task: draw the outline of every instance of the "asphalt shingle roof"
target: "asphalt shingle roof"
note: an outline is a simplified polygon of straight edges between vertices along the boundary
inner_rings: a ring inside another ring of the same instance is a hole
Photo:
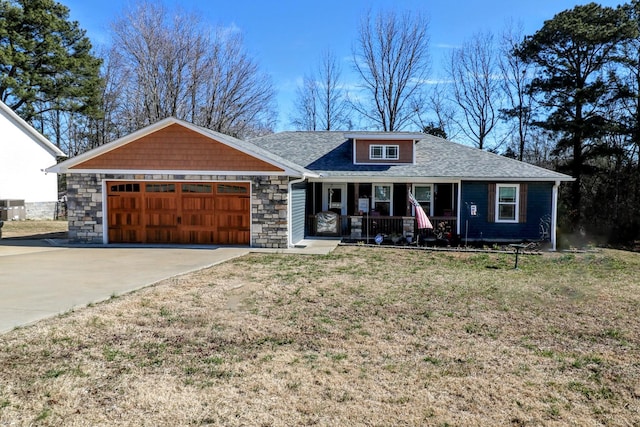
[[[302,166],[300,163],[292,162],[289,158],[280,156],[275,152],[266,149],[258,145],[224,134],[199,126],[197,127],[202,130],[202,131],[211,135],[218,140],[230,143],[235,146],[243,150],[244,152],[256,155],[260,158],[267,160],[271,160],[290,169],[300,173],[301,175],[310,171]]]
[[[249,141],[308,170],[319,173],[325,177],[366,178],[364,177],[421,178],[440,178],[478,180],[559,180],[564,181],[571,180],[570,176],[495,154],[426,134],[415,144],[416,156],[415,164],[401,165],[354,165],[352,141],[345,137],[345,132],[339,131],[308,132],[303,131],[289,131],[266,135]],[[406,133],[409,138],[416,137],[416,133]],[[367,135],[367,132],[356,132],[360,135]],[[378,131],[370,135],[381,135]]]

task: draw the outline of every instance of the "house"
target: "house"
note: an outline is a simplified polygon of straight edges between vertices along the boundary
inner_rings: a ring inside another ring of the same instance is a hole
[[[437,238],[440,232],[449,239],[497,241],[549,240],[555,249],[558,187],[572,177],[421,133],[339,132],[282,132],[244,141],[173,118],[168,118],[122,138],[50,167],[47,171],[67,174],[69,233],[71,241],[94,243],[154,243],[225,244],[282,248],[294,245],[306,237],[317,235],[333,235],[360,241],[382,236]],[[407,196],[412,192],[437,228],[426,233],[416,229],[413,208]]]
[[[58,157],[67,157],[64,153],[21,118],[9,107],[0,100],[0,211],[0,219],[54,219],[58,197],[58,188],[57,177],[55,173],[45,173],[44,169],[54,163]]]
[[[462,243],[485,242],[490,243],[547,240],[556,248],[556,235],[558,188],[562,182],[573,180],[569,176],[481,150],[422,133],[395,132],[282,132],[251,140],[257,145],[306,168],[320,176],[306,179],[307,235],[318,235],[313,216],[324,211],[335,211],[342,220],[337,233],[355,240],[369,240],[381,233],[385,235],[400,234],[416,237],[419,231],[415,229],[414,210],[407,195],[411,192],[428,215],[436,230],[426,232],[427,239],[444,235],[446,240],[456,239]]]

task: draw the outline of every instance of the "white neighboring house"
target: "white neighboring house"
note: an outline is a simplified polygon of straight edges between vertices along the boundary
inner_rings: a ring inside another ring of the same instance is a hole
[[[8,219],[16,219],[16,200],[24,200],[25,210],[24,216],[28,219],[54,219],[56,205],[58,198],[57,173],[45,173],[44,169],[56,163],[56,157],[67,157],[64,153],[19,116],[0,100],[0,208],[13,212],[7,212]],[[15,202],[8,203],[7,199]],[[15,207],[6,209],[10,205]]]

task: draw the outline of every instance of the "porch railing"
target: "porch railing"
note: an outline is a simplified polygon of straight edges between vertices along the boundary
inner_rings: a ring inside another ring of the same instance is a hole
[[[330,232],[318,233],[316,216],[312,215],[307,218],[307,236],[332,236],[341,237],[346,240],[371,241],[380,233],[386,240],[392,240],[397,238],[415,241],[420,234],[422,239],[433,240],[444,237],[450,238],[457,230],[457,220],[455,216],[440,216],[428,217],[435,229],[417,230],[417,223],[414,217],[400,216],[340,216],[335,230]]]

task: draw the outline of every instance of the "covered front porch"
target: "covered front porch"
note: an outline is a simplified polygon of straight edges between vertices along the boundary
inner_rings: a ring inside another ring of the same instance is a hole
[[[377,236],[381,236],[385,243],[403,244],[421,242],[451,243],[459,235],[458,220],[459,184],[455,182],[427,183],[401,182],[392,183],[378,182],[355,182],[351,183],[329,182],[309,182],[307,186],[305,231],[307,236],[338,236],[347,241],[374,242]],[[413,206],[409,200],[409,191],[413,194],[429,218],[434,228],[430,230],[418,230]]]

